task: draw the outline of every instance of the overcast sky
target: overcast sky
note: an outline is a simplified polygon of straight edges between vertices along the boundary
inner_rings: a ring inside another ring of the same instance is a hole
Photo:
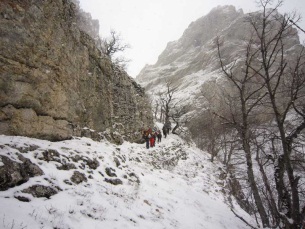
[[[211,9],[219,5],[233,5],[238,9],[242,8],[245,14],[247,13],[258,10],[255,0],[80,0],[80,5],[86,12],[90,12],[93,18],[99,20],[100,28],[100,36],[107,37],[112,29],[120,33],[125,43],[130,44],[131,48],[124,53],[125,57],[131,59],[127,71],[134,78],[146,64],[154,64],[161,53],[165,48],[167,43],[170,41],[178,40],[191,22],[194,21],[210,12]],[[303,17],[302,21],[299,25],[305,30],[305,0],[286,0],[280,10],[282,12],[290,12],[295,10]],[[305,34],[302,38],[303,41],[305,38]]]

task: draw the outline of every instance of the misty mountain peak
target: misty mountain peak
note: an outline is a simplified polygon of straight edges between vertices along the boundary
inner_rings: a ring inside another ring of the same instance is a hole
[[[191,23],[188,27],[184,32],[181,38],[177,41],[168,43],[166,48],[162,54],[159,57],[157,64],[164,63],[169,63],[165,60],[173,60],[177,57],[181,56],[185,52],[191,49],[201,47],[211,40],[213,38],[222,33],[226,29],[237,19],[243,16],[244,14],[242,10],[236,10],[235,6],[229,5],[224,6],[219,6],[211,10],[207,15],[202,17]],[[178,50],[178,46],[181,53],[171,53],[174,49]]]
[[[224,6],[219,6],[211,10],[210,13],[205,16],[200,18],[194,22],[190,24],[190,26],[185,31],[181,39],[181,41],[186,48],[190,45],[201,46],[209,40],[220,33],[224,29],[228,27],[232,21],[239,17],[243,15],[243,11],[237,11],[235,7],[231,5]]]
[[[205,82],[214,78],[218,78],[220,74],[220,69],[217,51],[216,38],[219,37],[221,42],[223,58],[229,63],[241,58],[243,58],[243,51],[245,46],[245,42],[251,37],[252,31],[248,21],[249,17],[261,17],[262,11],[245,14],[241,9],[237,10],[234,6],[230,5],[220,6],[213,9],[206,15],[191,23],[184,32],[180,39],[168,43],[166,48],[160,55],[156,64],[145,66],[136,79],[151,93],[157,93],[162,82],[173,80],[180,88],[182,94],[188,94],[196,97]],[[287,47],[292,47],[299,43],[297,35],[297,31],[294,31],[285,42]],[[275,9],[274,13],[276,17],[281,17]],[[273,23],[272,26],[276,27],[277,25]]]

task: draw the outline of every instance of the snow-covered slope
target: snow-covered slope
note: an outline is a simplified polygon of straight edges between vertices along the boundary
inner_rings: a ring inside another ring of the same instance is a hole
[[[120,146],[114,145],[106,141],[96,142],[87,138],[80,138],[59,142],[52,142],[24,137],[2,136],[0,138],[0,156],[5,156],[18,162],[18,155],[21,154],[43,170],[44,175],[33,177],[27,182],[4,191],[0,191],[0,228],[25,228],[29,229],[42,228],[72,229],[111,228],[139,228],[143,229],[172,228],[190,229],[197,228],[217,229],[224,228],[246,228],[248,227],[231,212],[226,196],[225,180],[219,178],[223,171],[220,164],[210,162],[207,154],[194,147],[187,144],[177,136],[171,135],[153,148],[146,149],[144,144],[138,144],[126,142]],[[42,185],[51,187],[59,191],[48,198],[44,197],[38,198],[22,191],[34,185]],[[71,181],[71,177],[76,171],[84,174],[87,180],[77,184]],[[237,206],[233,200],[234,209],[238,214],[254,224],[250,216]],[[43,160],[43,154],[49,150],[56,152],[54,157],[47,161]],[[95,161],[97,166],[88,166],[87,161]],[[68,165],[65,170],[58,170],[63,164]],[[108,182],[116,181],[117,186]],[[0,169],[5,164],[0,161]],[[24,202],[19,200],[25,200],[30,202]]]

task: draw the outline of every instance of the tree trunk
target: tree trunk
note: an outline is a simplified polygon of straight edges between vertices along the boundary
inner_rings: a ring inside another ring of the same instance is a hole
[[[176,131],[179,127],[179,123],[176,123],[176,124],[172,131],[173,134],[177,134]]]
[[[303,223],[299,220],[301,220],[300,208],[298,188],[298,178],[295,178],[293,169],[291,163],[291,159],[290,157],[292,149],[291,150],[292,139],[289,139],[286,137],[284,124],[283,122],[283,118],[278,109],[274,95],[274,89],[273,91],[269,82],[267,86],[270,96],[271,103],[276,120],[278,129],[280,134],[280,138],[282,146],[283,151],[283,155],[281,155],[281,161],[279,161],[279,171],[276,175],[279,180],[278,192],[282,195],[281,198],[286,201],[286,205],[288,209],[287,216],[288,217],[293,219],[293,223],[292,228],[296,228]],[[284,194],[283,189],[285,186],[284,181],[283,183],[284,169],[286,172],[288,177],[291,195],[286,190]]]
[[[279,227],[278,226],[280,222],[280,216],[278,211],[277,210],[277,206],[275,200],[273,196],[273,193],[271,189],[269,181],[259,157],[259,152],[257,152],[256,160],[259,166],[259,167],[265,187],[267,191],[267,196],[269,204],[269,208],[272,215],[273,221],[273,226]]]
[[[248,179],[251,189],[253,193],[254,200],[258,210],[258,212],[261,218],[262,223],[264,228],[269,227],[269,220],[263,205],[262,199],[261,199],[258,188],[256,183],[252,165],[252,161],[250,145],[248,140],[246,140],[250,138],[247,137],[248,133],[243,133],[244,136],[242,137],[243,147],[245,153],[247,165],[247,171]]]

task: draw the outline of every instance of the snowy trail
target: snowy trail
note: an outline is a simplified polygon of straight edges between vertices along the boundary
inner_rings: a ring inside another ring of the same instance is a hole
[[[166,228],[197,229],[247,228],[247,226],[234,216],[225,202],[225,198],[222,192],[224,181],[219,180],[220,164],[210,162],[207,154],[194,147],[188,146],[185,142],[175,135],[169,135],[168,139],[162,139],[161,143],[147,150],[144,145],[126,142],[120,146],[114,145],[106,141],[102,142],[96,142],[86,138],[77,138],[72,140],[60,142],[51,142],[23,137],[0,136],[0,156],[8,156],[16,161],[20,153],[43,169],[44,175],[32,178],[24,184],[0,192],[0,228],[53,228],[68,229],[121,228],[161,229]],[[40,184],[59,187],[62,191],[49,198],[37,198],[21,191],[35,184]],[[56,150],[59,154],[59,160],[47,162],[41,159],[41,155],[48,149]],[[99,166],[95,169],[91,169],[81,161],[74,162],[71,158],[76,156],[99,161]],[[78,184],[68,182],[76,170],[86,175],[88,181]],[[106,174],[106,168],[112,168],[117,178],[122,181],[122,185],[115,185],[105,182],[105,179],[114,179]],[[68,170],[57,170],[57,166],[64,161],[75,164],[75,168]],[[238,207],[234,210],[252,223],[251,217]],[[16,199],[17,195],[27,197],[31,202],[22,202]],[[173,164],[168,164],[164,162],[173,162]]]

